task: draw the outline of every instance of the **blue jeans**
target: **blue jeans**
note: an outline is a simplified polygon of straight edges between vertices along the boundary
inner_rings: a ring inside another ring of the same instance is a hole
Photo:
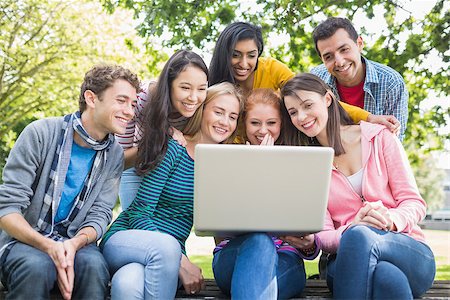
[[[434,255],[428,246],[404,234],[379,230],[372,227],[357,225],[346,230],[342,236],[336,258],[328,262],[327,281],[335,299],[411,299],[421,296],[432,286],[436,269]]]
[[[137,175],[134,167],[128,169],[123,171],[121,178],[119,189],[119,195],[122,211],[126,210],[127,207],[132,203],[136,196],[138,190],[142,181],[142,177]]]
[[[217,284],[223,293],[230,295],[234,299],[278,299],[287,299],[292,297],[301,293],[305,285],[306,279],[305,271],[303,262],[295,253],[283,252],[277,253],[275,246],[270,236],[262,233],[255,233],[235,237],[222,249],[214,254],[213,265],[214,276]]]
[[[6,299],[50,299],[50,292],[57,281],[57,272],[54,263],[48,254],[29,245],[18,242],[12,246],[6,257],[4,263],[1,267],[2,275],[2,282],[8,291]],[[74,281],[74,287],[72,299],[104,299],[107,295],[107,288],[110,277],[105,260],[96,245],[91,244],[82,248],[76,253],[74,265],[75,276]]]
[[[174,299],[178,285],[178,278],[181,256],[181,247],[177,240],[169,234],[143,230],[124,230],[114,234],[108,239],[103,248],[103,253],[106,260],[113,275],[111,289],[111,299]]]

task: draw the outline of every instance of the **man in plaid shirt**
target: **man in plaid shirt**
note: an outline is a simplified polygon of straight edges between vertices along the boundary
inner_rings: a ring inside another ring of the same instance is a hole
[[[344,18],[330,18],[317,26],[313,32],[313,38],[317,52],[324,63],[310,71],[324,80],[330,87],[339,100],[362,108],[375,115],[393,115],[400,123],[400,140],[403,140],[408,116],[408,93],[402,76],[390,67],[371,61],[362,56],[363,42],[350,21]]]

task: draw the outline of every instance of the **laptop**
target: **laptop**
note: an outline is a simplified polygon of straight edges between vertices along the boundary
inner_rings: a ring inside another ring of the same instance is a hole
[[[194,198],[194,228],[197,236],[229,236],[252,232],[265,232],[275,235],[297,235],[317,232],[323,229],[331,177],[331,170],[334,151],[328,147],[269,146],[198,144],[195,149]]]

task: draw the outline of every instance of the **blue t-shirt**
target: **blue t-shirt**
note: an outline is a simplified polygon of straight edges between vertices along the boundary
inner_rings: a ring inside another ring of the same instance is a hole
[[[82,189],[84,182],[90,171],[96,154],[96,151],[90,148],[85,148],[80,146],[73,142],[70,160],[63,190],[61,198],[55,218],[55,224],[65,219],[69,214],[73,205],[74,201]]]

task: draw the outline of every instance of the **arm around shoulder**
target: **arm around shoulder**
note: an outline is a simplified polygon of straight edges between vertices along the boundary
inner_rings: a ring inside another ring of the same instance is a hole
[[[340,104],[349,115],[355,123],[359,123],[361,121],[366,121],[370,113],[356,106],[351,105],[341,101],[339,101]]]
[[[406,88],[406,85],[400,75],[397,75],[400,77],[389,91],[387,94],[388,99],[387,102],[392,103],[391,107],[391,111],[386,113],[391,114],[397,118],[400,124],[400,133],[399,137],[401,141],[403,141],[407,125],[408,115],[408,104],[409,94]]]

